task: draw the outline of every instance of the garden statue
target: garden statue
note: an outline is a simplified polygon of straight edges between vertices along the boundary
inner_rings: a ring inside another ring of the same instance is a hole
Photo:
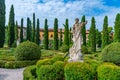
[[[67,61],[72,62],[77,62],[78,61],[83,62],[83,54],[81,52],[81,48],[83,41],[81,32],[81,28],[88,23],[86,22],[88,21],[84,22],[79,22],[79,20],[77,17],[75,20],[75,24],[73,26],[72,30],[73,36],[72,41],[73,39],[73,45],[70,49],[69,52],[70,54],[69,55],[70,59]]]

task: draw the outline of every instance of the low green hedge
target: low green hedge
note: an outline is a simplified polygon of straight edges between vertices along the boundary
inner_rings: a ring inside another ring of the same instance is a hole
[[[51,59],[51,62],[52,64],[56,62],[57,61],[64,61],[64,57],[61,55],[55,55],[57,56],[53,56]]]
[[[36,64],[36,61],[0,61],[0,68],[13,68],[11,69],[18,68],[22,68],[27,66]]]
[[[112,64],[104,64],[99,67],[98,68],[97,73],[98,71],[98,80],[120,80],[120,67],[116,65]]]
[[[36,80],[36,72],[35,74],[36,70],[36,66],[35,65],[33,66],[29,66],[24,70],[23,75],[23,80]]]
[[[72,63],[68,63],[65,67],[64,72],[65,70],[65,80],[95,80],[91,78],[93,78],[92,75],[92,68],[89,64],[85,63],[75,62],[70,62]]]

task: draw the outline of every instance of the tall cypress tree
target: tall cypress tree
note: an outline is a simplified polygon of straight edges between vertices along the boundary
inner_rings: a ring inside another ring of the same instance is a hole
[[[59,19],[55,18],[54,23],[54,49],[57,50],[58,50],[58,20]]]
[[[108,18],[109,17],[105,16],[104,21],[102,34],[102,48],[104,48],[107,44],[108,46],[109,41],[109,37],[108,28]]]
[[[35,42],[35,22],[36,24],[35,19],[35,13],[33,13],[33,28],[32,37],[32,41]]]
[[[22,17],[21,22],[20,33],[20,43],[23,42],[23,19]]]
[[[62,29],[60,29],[60,34],[59,45],[61,48],[62,44]]]
[[[30,20],[31,19],[27,18],[27,29],[26,33],[27,31],[27,35],[26,39],[30,41],[31,39],[30,35],[31,37],[30,32]]]
[[[0,47],[1,49],[4,45],[5,39],[5,0],[0,0]]]
[[[29,31],[30,37],[30,41],[32,41],[32,27],[31,23],[32,25],[30,18],[29,21],[29,27],[30,33]]]
[[[66,21],[64,25],[65,28],[64,33],[64,45],[70,46],[69,45],[69,22],[67,18]]]
[[[39,30],[40,32],[39,27],[39,19],[37,19],[37,23],[36,34],[36,44],[39,45],[40,41],[40,37]]]
[[[102,37],[101,32],[99,32],[98,28],[96,31],[96,43],[98,48],[100,48],[102,43]]]
[[[120,42],[120,16],[119,12],[116,16],[114,28],[114,42]]]
[[[83,39],[83,45],[86,46],[86,29],[85,25],[84,25],[81,30],[81,32]],[[81,20],[81,22],[85,22],[85,15],[84,15]]]
[[[15,40],[17,43],[18,37],[18,22],[16,20],[15,31]]]
[[[15,29],[14,28],[15,24],[14,21],[15,23],[14,18],[14,6],[12,4],[10,11],[9,20],[9,24],[8,28],[9,34],[8,32],[9,37],[8,40],[9,38],[8,42],[8,46],[11,47],[12,47],[13,42],[14,44],[15,38]]]
[[[44,30],[44,47],[47,51],[48,50],[48,46],[49,42],[48,37],[48,28],[47,19],[45,19]]]
[[[96,18],[92,17],[90,30],[89,36],[90,42],[91,51],[94,52],[96,52],[96,28],[95,30],[96,26],[95,23],[95,19]]]
[[[70,26],[69,38],[69,44],[72,44],[72,35],[71,30],[72,30]]]

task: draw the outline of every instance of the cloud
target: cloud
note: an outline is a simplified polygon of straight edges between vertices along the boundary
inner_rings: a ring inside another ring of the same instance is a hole
[[[100,30],[102,29],[103,19],[105,15],[108,15],[109,17],[109,22],[110,26],[113,26],[114,24],[114,19],[116,14],[118,13],[119,9],[119,8],[107,6],[108,5],[104,5],[104,2],[101,0],[91,0],[93,1],[87,0],[73,0],[75,1],[69,0],[66,1],[62,0],[30,0],[6,0],[6,24],[8,23],[10,7],[13,3],[15,10],[15,17],[19,24],[20,24],[20,20],[23,16],[25,23],[24,21],[24,26],[26,26],[26,18],[29,17],[32,19],[32,15],[35,11],[37,19],[38,18],[40,18],[40,25],[43,29],[44,23],[44,19],[47,18],[48,20],[48,22],[49,28],[53,28],[54,18],[58,18],[59,22],[59,27],[62,27],[63,29],[63,24],[65,23],[65,19],[68,18],[69,20],[70,25],[71,27],[74,23],[74,19],[78,17],[79,18],[83,17],[82,16],[82,15],[86,15],[86,19],[88,20],[87,28],[89,28],[91,23],[90,20],[92,16],[95,16],[96,21],[96,25]]]

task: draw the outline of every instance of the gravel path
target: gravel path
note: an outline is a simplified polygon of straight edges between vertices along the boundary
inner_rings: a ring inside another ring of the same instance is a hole
[[[0,80],[23,80],[23,72],[24,68],[18,69],[4,69],[0,68]]]

